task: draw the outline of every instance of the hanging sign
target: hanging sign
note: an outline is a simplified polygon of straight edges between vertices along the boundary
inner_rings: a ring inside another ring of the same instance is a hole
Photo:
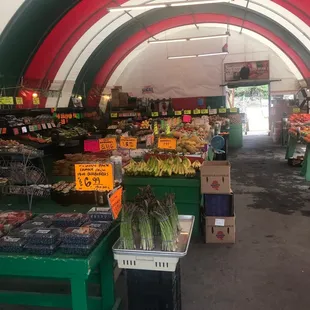
[[[152,112],[151,115],[153,117],[158,117],[159,115],[159,113],[157,112]]]
[[[16,105],[23,105],[23,97],[17,97],[15,98],[16,102]]]
[[[160,149],[171,150],[175,150],[177,146],[177,140],[174,138],[158,138],[158,148]]]
[[[103,139],[99,139],[99,150],[102,151],[107,151],[116,150],[117,148],[116,138],[101,138]]]
[[[184,110],[184,114],[187,115],[191,115],[192,113],[192,111],[190,110]]]
[[[293,113],[300,113],[300,108],[293,108]]]
[[[230,108],[230,112],[233,113],[237,113],[238,111],[238,109],[236,108]]]
[[[33,97],[33,105],[40,105],[40,98],[39,97],[35,97],[34,99]]]
[[[209,115],[213,115],[217,114],[217,109],[210,109],[209,111]]]
[[[84,140],[84,151],[87,152],[99,152],[99,141],[97,140]]]
[[[201,110],[201,114],[208,114],[209,113],[208,109],[201,109],[200,112]]]
[[[75,164],[75,182],[77,191],[92,191],[96,190],[105,191],[111,191],[114,187],[113,164]]]
[[[201,114],[201,110],[199,109],[195,109],[194,111],[193,109],[193,114],[196,115],[197,115]]]
[[[0,97],[0,104],[7,105],[12,105],[14,104],[14,100],[13,97]]]
[[[121,137],[120,140],[120,147],[126,149],[137,149],[137,138],[131,137]]]
[[[122,208],[122,202],[123,188],[121,187],[119,187],[115,189],[108,194],[108,202],[111,209],[112,213],[114,219],[117,219]]]
[[[112,113],[110,114],[111,118],[117,118],[118,114],[116,113]]]
[[[178,115],[176,116],[182,115],[182,111],[174,111],[174,115]]]
[[[226,113],[227,112],[226,108],[219,108],[218,111],[220,113]]]

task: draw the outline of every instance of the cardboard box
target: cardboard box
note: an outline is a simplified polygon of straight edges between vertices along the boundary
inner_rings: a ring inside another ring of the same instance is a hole
[[[201,175],[201,193],[206,194],[230,194],[231,190],[230,163],[227,161],[205,161],[201,167],[200,173]]]
[[[128,93],[120,92],[119,95],[120,106],[123,107],[127,107],[128,105]]]
[[[205,243],[235,243],[235,225],[236,227],[235,219],[235,215],[231,217],[205,217]]]

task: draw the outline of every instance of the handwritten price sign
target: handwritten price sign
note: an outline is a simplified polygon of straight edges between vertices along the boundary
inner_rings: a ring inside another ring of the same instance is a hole
[[[111,191],[114,187],[114,183],[113,168],[112,164],[75,164],[75,173],[76,191],[92,191],[96,190],[103,191]]]
[[[123,189],[122,187],[118,187],[118,188],[114,190],[108,194],[108,200],[112,213],[114,219],[117,219],[122,208],[122,199]]]
[[[161,149],[171,150],[175,150],[177,146],[177,140],[174,138],[159,138],[158,141],[158,148]]]
[[[137,149],[137,138],[129,137],[121,137],[120,140],[120,147],[126,149]]]
[[[99,147],[100,151],[106,151],[115,150],[117,149],[117,145],[116,140],[115,138],[102,138],[104,139],[99,139]]]

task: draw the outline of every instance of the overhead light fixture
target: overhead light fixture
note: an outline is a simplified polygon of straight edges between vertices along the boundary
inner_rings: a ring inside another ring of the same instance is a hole
[[[214,53],[210,53],[200,54],[191,55],[175,56],[168,56],[168,60],[180,59],[191,58],[203,57],[212,56],[225,55],[229,53],[227,52],[218,52]]]
[[[228,37],[230,34],[228,33],[224,33],[226,34],[214,35],[206,36],[187,38],[170,39],[160,40],[149,40],[148,43],[151,44],[152,44],[171,43],[189,41],[206,40],[211,39]]]
[[[158,8],[172,7],[183,6],[197,5],[204,4],[223,3],[227,3],[231,1],[229,0],[198,0],[196,1],[180,1],[167,3],[149,4],[141,5],[125,6],[111,7],[106,9],[110,12],[117,12],[135,10],[142,10]]]

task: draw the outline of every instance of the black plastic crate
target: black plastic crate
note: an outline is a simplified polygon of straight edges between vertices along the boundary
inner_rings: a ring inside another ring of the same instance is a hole
[[[233,193],[229,194],[203,194],[204,214],[206,216],[222,216],[227,217],[232,215],[234,210],[234,197]]]

